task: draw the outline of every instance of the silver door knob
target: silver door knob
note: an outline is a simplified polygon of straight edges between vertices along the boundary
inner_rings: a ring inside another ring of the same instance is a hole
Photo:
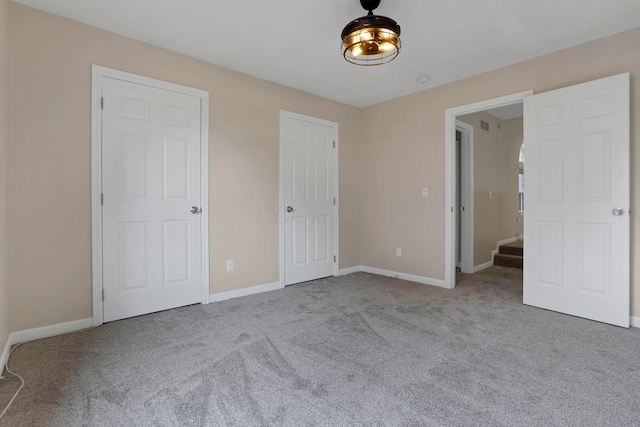
[[[620,208],[615,208],[614,210],[613,208],[612,214],[615,216],[620,216],[624,215],[624,209]]]
[[[192,206],[190,210],[192,214],[198,214],[202,212],[202,209],[196,206]]]
[[[287,212],[292,212],[294,211],[293,207],[289,206],[286,208]]]

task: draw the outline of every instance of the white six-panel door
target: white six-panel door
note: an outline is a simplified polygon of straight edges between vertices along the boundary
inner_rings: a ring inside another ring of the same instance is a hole
[[[524,135],[527,164],[525,230],[527,249],[524,264],[524,303],[530,305],[625,327],[630,325],[630,252],[629,217],[630,195],[629,118],[629,74],[619,75],[528,97],[524,100]]]
[[[301,116],[285,116],[283,117],[284,169],[284,194],[283,198],[284,206],[283,218],[284,236],[284,284],[288,285],[334,275],[335,237],[336,224],[334,179],[334,156],[335,126]]]
[[[200,302],[202,297],[201,223],[197,209],[201,208],[201,164],[200,141],[201,101],[198,97],[111,78],[104,77],[102,82],[104,105],[102,113],[102,128],[103,256],[104,322],[110,321]]]

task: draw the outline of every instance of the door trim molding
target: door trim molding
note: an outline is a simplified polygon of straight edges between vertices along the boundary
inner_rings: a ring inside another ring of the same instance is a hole
[[[456,189],[455,164],[455,133],[456,125],[455,120],[456,116],[474,113],[488,109],[512,104],[522,102],[524,98],[533,94],[533,90],[525,91],[491,99],[481,101],[447,109],[445,111],[445,139],[444,143],[445,147],[445,278],[444,282],[447,288],[451,289],[455,287],[455,246],[454,241],[456,223],[455,210],[458,209],[455,193]]]
[[[208,304],[210,299],[209,248],[209,213],[208,175],[209,107],[209,93],[206,91],[150,78],[93,64],[92,69],[91,93],[91,180],[92,252],[92,288],[93,326],[103,324],[102,277],[102,242],[103,244],[101,199],[102,187],[102,117],[101,110],[102,86],[103,78],[107,77],[199,97],[201,101],[201,202],[204,210],[200,216],[202,235],[202,304]]]
[[[289,118],[308,121],[318,124],[334,128],[335,147],[334,152],[334,194],[336,199],[336,203],[334,207],[335,231],[334,242],[334,251],[336,258],[334,265],[334,276],[339,276],[339,264],[340,260],[339,251],[339,205],[340,201],[339,194],[339,158],[338,154],[339,146],[339,127],[338,123],[284,110],[280,110],[279,147],[279,204],[278,212],[279,234],[279,258],[280,262],[279,271],[281,287],[284,288],[286,283],[285,276],[284,235],[284,221],[285,217],[284,196],[284,119]]]
[[[461,199],[465,207],[461,228],[461,272],[470,274],[474,272],[474,188],[474,127],[463,122],[456,120],[456,129],[462,133],[461,150],[463,155],[461,165],[462,170],[460,174],[462,180],[461,195]]]

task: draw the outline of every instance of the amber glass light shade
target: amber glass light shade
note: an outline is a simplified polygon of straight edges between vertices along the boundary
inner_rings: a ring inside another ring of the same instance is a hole
[[[345,59],[354,64],[367,66],[383,64],[389,62],[397,57],[401,48],[400,27],[395,20],[386,17],[374,15],[371,11],[368,15],[357,19],[347,24],[342,33],[342,52]]]

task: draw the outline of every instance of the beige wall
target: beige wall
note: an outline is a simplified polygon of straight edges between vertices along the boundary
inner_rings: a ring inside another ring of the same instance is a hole
[[[632,77],[632,219],[632,314],[640,317],[640,257],[637,252],[640,236],[635,222],[637,213],[640,209],[640,188],[637,169],[640,164],[639,137],[636,127],[640,120],[640,86],[637,79],[640,74],[640,28],[442,86],[369,107],[364,112],[365,116],[362,164],[362,205],[371,208],[375,206],[384,214],[374,220],[361,223],[361,260],[364,265],[439,279],[444,278],[444,199],[444,109],[531,89],[538,93],[628,71]],[[430,187],[429,199],[420,198],[419,187]],[[403,258],[395,258],[393,249],[398,246],[403,247]]]
[[[496,249],[497,242],[505,239],[517,237],[520,232],[522,220],[517,208],[518,196],[518,154],[523,138],[522,118],[500,120],[485,111],[457,117],[461,121],[474,128],[474,159],[474,267],[491,261],[491,252]],[[481,119],[489,124],[489,131],[481,130]]]
[[[632,148],[639,141],[634,125],[640,121],[639,89],[634,80],[640,73],[640,29],[635,30],[360,110],[296,91],[19,5],[10,3],[10,132],[9,136],[10,234],[11,331],[91,317],[90,158],[90,67],[93,63],[206,90],[210,92],[210,136],[211,292],[219,292],[278,281],[278,225],[276,217],[266,220],[258,214],[278,204],[278,113],[281,108],[340,123],[340,268],[363,265],[440,279],[444,277],[444,109],[528,89],[541,92],[626,71],[633,73]],[[640,317],[640,282],[636,274],[640,260],[634,253],[640,238],[632,217],[633,277],[633,314]],[[638,150],[632,149],[633,211],[638,212],[638,191],[636,165],[640,164]],[[224,273],[225,259],[235,259],[236,272]],[[420,197],[420,188],[429,187],[429,198]],[[395,247],[403,247],[403,257],[395,258]]]
[[[357,134],[361,111],[354,108],[218,67],[85,25],[12,3],[10,9],[11,145],[10,149],[11,207],[11,330],[19,330],[91,317],[90,160],[90,85],[91,63],[210,91],[210,223],[211,292],[215,293],[279,281],[278,218],[260,215],[278,209],[279,111],[283,109],[338,122],[340,149],[340,267],[359,265],[359,236],[351,215],[358,203],[359,176]],[[235,272],[225,273],[226,259],[235,259]]]
[[[9,133],[8,129],[9,95],[8,91],[9,87],[9,33],[8,28],[9,0],[0,0],[0,354],[3,350],[9,334],[9,297],[7,264],[8,250],[7,221],[8,191],[7,182],[8,178],[7,169],[7,149]]]

